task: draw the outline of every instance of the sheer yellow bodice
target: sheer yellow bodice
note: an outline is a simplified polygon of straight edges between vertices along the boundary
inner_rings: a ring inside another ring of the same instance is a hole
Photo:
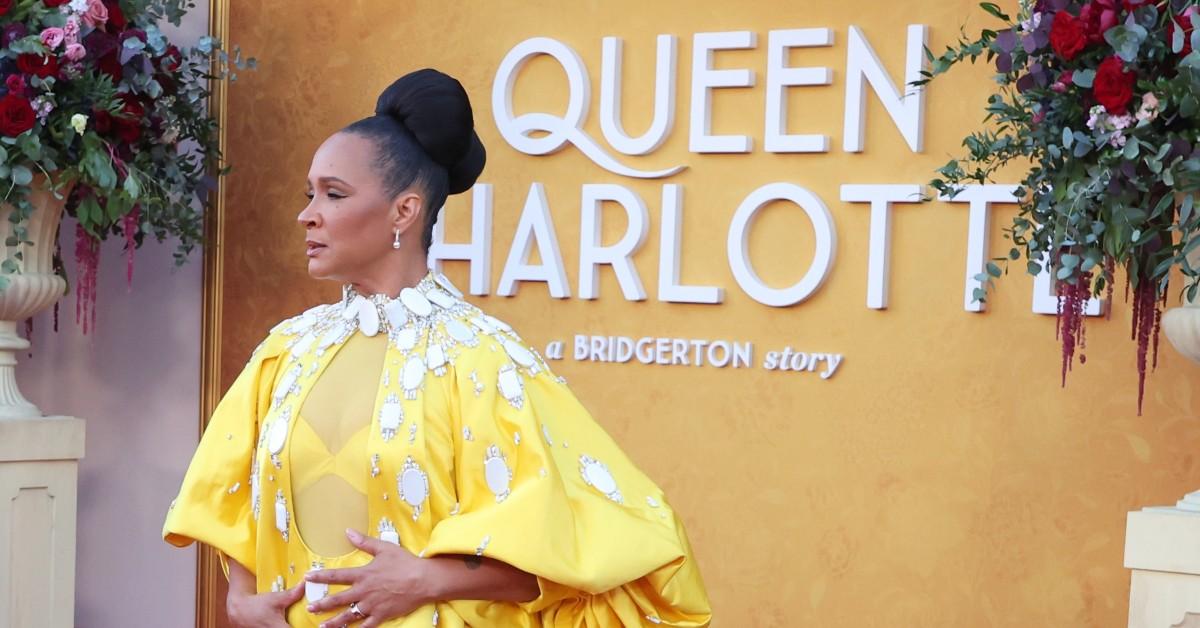
[[[368,522],[367,503],[367,482],[369,475],[367,450],[368,432],[387,346],[387,336],[354,334],[331,361],[301,407],[290,442],[291,478],[297,529],[305,544],[316,554],[326,557],[334,557],[355,551],[344,533],[347,527],[365,531]]]

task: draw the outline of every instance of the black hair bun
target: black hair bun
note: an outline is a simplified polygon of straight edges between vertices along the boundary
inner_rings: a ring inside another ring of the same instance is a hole
[[[426,68],[408,74],[398,79],[386,88],[378,98],[375,110],[376,114],[389,116],[398,121],[409,131],[431,159],[445,169],[449,176],[448,192],[453,195],[465,191],[473,185],[482,171],[486,160],[486,152],[480,139],[474,130],[472,109],[467,93],[459,81],[439,71]]]

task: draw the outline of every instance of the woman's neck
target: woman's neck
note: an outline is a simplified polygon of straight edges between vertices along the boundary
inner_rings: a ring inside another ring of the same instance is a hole
[[[397,271],[383,273],[381,277],[364,278],[360,280],[348,282],[356,292],[363,295],[382,294],[395,299],[405,287],[415,287],[426,275],[428,271],[424,264],[410,264]]]

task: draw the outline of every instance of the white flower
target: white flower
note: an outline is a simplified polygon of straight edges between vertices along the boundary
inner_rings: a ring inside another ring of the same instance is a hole
[[[71,125],[78,134],[82,134],[86,128],[88,119],[86,115],[78,113],[72,116],[70,122]]]
[[[71,10],[76,13],[81,14],[86,12],[88,8],[88,0],[72,0],[69,4]]]

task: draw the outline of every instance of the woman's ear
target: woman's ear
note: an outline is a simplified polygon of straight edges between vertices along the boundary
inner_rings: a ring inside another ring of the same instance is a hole
[[[423,198],[418,194],[413,192],[405,192],[396,197],[392,207],[393,221],[393,229],[398,229],[402,232],[406,232],[414,224],[420,224],[422,213]]]

